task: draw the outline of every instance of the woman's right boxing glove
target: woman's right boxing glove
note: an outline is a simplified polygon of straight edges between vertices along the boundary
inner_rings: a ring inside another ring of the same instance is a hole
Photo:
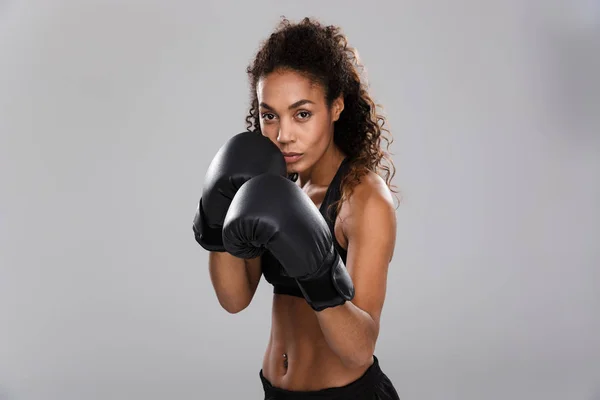
[[[222,229],[224,220],[232,200],[237,191],[245,182],[254,177],[266,173],[287,177],[287,172],[285,160],[279,148],[268,138],[257,132],[243,132],[232,137],[221,147],[211,162],[205,176],[202,192],[193,222],[193,229],[196,241],[206,250],[222,252],[226,251],[223,245],[222,236]]]

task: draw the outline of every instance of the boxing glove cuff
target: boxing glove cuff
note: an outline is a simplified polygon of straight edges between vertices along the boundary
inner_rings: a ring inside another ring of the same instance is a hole
[[[193,229],[196,241],[207,251],[222,252],[226,252],[222,238],[222,228],[213,228],[207,225],[205,215],[202,206],[202,199],[200,199],[193,223]]]
[[[338,253],[333,247],[332,250],[325,261],[324,265],[313,275],[296,279],[298,285],[309,305],[316,311],[321,311],[327,308],[343,305],[347,301],[354,299],[355,290],[352,280],[345,266]]]

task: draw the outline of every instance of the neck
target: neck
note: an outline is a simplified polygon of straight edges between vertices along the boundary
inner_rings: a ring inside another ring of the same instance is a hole
[[[301,188],[308,184],[320,186],[325,186],[329,185],[338,170],[341,163],[345,157],[345,154],[336,146],[332,144],[318,161],[310,168],[299,174],[298,181]]]

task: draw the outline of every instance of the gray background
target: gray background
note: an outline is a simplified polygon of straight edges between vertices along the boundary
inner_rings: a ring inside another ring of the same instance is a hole
[[[600,249],[600,138],[599,132],[600,8],[598,1],[416,1],[390,2],[312,1],[290,2],[270,1],[0,1],[0,399],[23,400],[261,398],[258,374],[269,333],[271,288],[263,281],[251,307],[235,316],[220,309],[208,278],[207,255],[193,240],[191,225],[206,168],[215,152],[228,137],[243,130],[248,98],[245,66],[283,14],[295,20],[308,15],[342,26],[364,61],[375,99],[383,105],[396,141],[392,144],[403,201],[398,210],[398,238],[376,355],[404,399],[562,399],[600,399]]]

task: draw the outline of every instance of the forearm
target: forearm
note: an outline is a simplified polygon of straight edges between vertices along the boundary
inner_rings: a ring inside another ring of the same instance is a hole
[[[231,313],[236,313],[241,311],[247,307],[253,296],[253,287],[246,265],[245,260],[237,258],[225,252],[211,252],[209,256],[209,269],[211,281],[220,305],[227,311]]]
[[[347,302],[342,305],[325,309],[316,313],[321,328],[326,340],[330,347],[342,360],[348,367],[359,367],[367,364],[371,359],[373,355],[378,334],[378,330],[377,325],[370,315],[356,306],[351,302]]]

